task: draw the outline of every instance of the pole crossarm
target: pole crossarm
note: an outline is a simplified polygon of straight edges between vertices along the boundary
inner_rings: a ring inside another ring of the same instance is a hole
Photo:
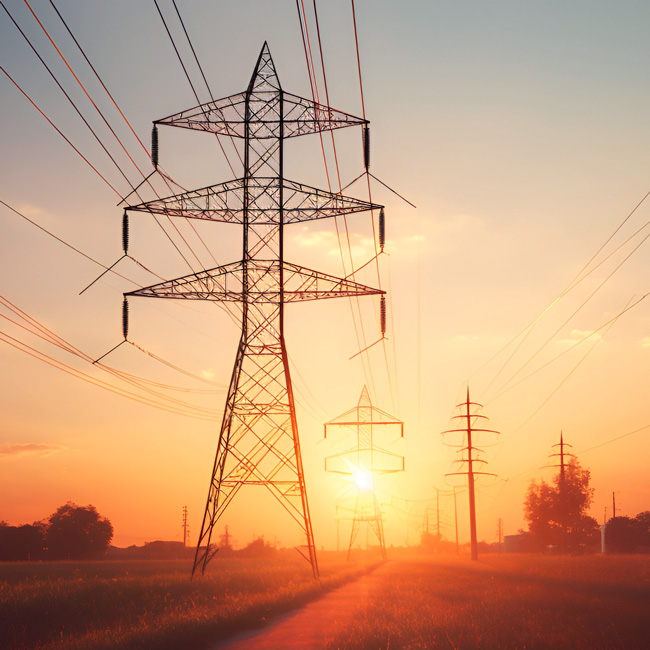
[[[170,298],[213,301],[218,302],[240,302],[245,301],[249,304],[276,304],[330,298],[385,294],[385,292],[350,280],[330,275],[293,264],[276,260],[251,260],[228,264],[135,290],[124,295],[129,296]],[[278,284],[276,279],[282,269],[284,279],[283,286]]]
[[[275,177],[256,177],[248,179],[240,178],[199,189],[127,207],[127,210],[229,223],[243,224],[245,219],[244,209],[246,206],[248,223],[264,225],[277,225],[281,219],[284,225],[377,209],[382,209],[382,205],[376,204],[330,192],[292,181]],[[279,195],[282,190],[283,201],[281,206],[276,205],[268,198]]]

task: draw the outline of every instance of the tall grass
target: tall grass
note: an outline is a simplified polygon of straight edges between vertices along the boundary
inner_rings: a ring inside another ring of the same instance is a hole
[[[331,650],[446,648],[456,650],[495,649],[604,649],[638,650],[650,648],[650,556],[606,557],[487,556],[477,563],[455,558],[414,558],[390,564],[372,575],[368,599],[350,622],[333,629],[326,647]]]
[[[26,564],[22,563],[0,565],[0,647],[18,650],[98,650],[112,647],[128,650],[158,648],[162,650],[180,648],[198,649],[229,634],[261,624],[271,615],[293,608],[331,588],[359,575],[369,568],[359,565],[349,566],[340,555],[321,554],[321,583],[314,582],[308,564],[297,555],[279,552],[267,559],[214,559],[205,577],[189,582],[191,564],[186,561],[153,561]]]

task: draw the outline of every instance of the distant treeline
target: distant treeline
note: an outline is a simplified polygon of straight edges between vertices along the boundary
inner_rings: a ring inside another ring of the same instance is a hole
[[[110,521],[98,513],[94,506],[78,506],[71,502],[59,507],[48,519],[26,525],[12,526],[0,521],[0,561],[59,560],[99,559],[104,556],[113,536],[113,527]]]

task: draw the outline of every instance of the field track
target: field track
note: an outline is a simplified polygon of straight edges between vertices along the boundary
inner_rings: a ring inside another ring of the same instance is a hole
[[[229,640],[211,646],[208,650],[320,650],[325,647],[326,639],[331,636],[332,624],[343,627],[347,625],[358,610],[365,607],[375,584],[383,582],[388,565],[383,565],[370,573],[329,593],[298,610],[277,618],[261,629],[239,634]]]

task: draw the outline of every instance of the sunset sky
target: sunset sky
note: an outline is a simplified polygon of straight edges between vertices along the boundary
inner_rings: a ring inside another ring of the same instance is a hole
[[[342,546],[348,542],[353,485],[324,472],[324,458],[352,446],[352,437],[323,440],[323,424],[355,405],[365,384],[375,405],[405,421],[405,438],[381,443],[406,458],[406,472],[378,481],[389,546],[418,542],[427,506],[435,507],[435,487],[446,493],[462,483],[444,475],[458,470],[453,440],[442,439],[468,387],[501,437],[481,455],[491,476],[479,484],[478,538],[495,542],[499,517],[508,535],[524,527],[523,502],[530,480],[553,478],[551,453],[562,432],[583,466],[591,470],[595,498],[591,513],[600,523],[616,492],[617,514],[633,515],[650,508],[648,381],[650,373],[649,231],[650,201],[639,204],[650,189],[649,5],[630,1],[516,2],[355,0],[365,114],[371,123],[371,173],[415,205],[415,209],[372,179],[372,200],[387,207],[387,254],[358,274],[357,280],[389,291],[388,341],[349,359],[379,337],[379,300],[367,297],[352,305],[344,298],[286,307],[286,336],[297,400],[298,421],[317,547],[336,548],[338,515]],[[85,163],[7,78],[0,74],[0,200],[74,248],[65,246],[0,203],[0,415],[0,518],[15,526],[45,518],[66,501],[93,505],[112,521],[119,547],[158,539],[181,540],[182,507],[188,506],[193,544],[199,532],[225,397],[241,329],[223,309],[204,302],[132,299],[129,340],[193,376],[185,374],[126,344],[104,359],[105,365],[157,383],[154,396],[25,331],[6,300],[94,360],[121,342],[121,293],[159,280],[128,259],[82,294],[103,269],[77,251],[108,266],[121,257],[121,198]],[[153,2],[54,0],[59,11],[137,134],[148,148],[151,122],[198,104]],[[269,0],[230,1],[176,0],[215,99],[245,90],[263,42],[268,42],[284,91],[311,98],[296,2]],[[6,72],[123,197],[131,190],[3,10],[0,14],[0,62]],[[285,260],[343,276],[339,241],[358,269],[374,255],[370,215],[348,216],[349,250],[343,221],[323,220],[287,227]],[[363,115],[350,1],[322,1],[316,4],[331,106],[354,115]],[[234,178],[214,135],[161,127],[160,165],[179,183],[190,190]],[[134,185],[143,181],[55,51],[25,2],[4,3]],[[48,0],[28,2],[145,175],[152,165],[89,68]],[[262,489],[251,489],[233,502],[216,533],[227,523],[239,547],[259,535],[286,546],[300,541],[287,516],[266,508]],[[150,216],[132,213],[130,255],[166,280],[189,273],[184,261]],[[175,223],[197,254],[196,269],[241,259],[241,229],[233,224]],[[286,143],[286,178],[327,189],[320,138],[310,135]],[[138,402],[74,377],[9,345],[16,339],[96,380],[184,411],[177,414]],[[351,128],[335,133],[341,181],[344,186],[363,172],[361,133]],[[157,0],[202,103],[210,97],[170,0]],[[320,67],[313,1],[304,3],[313,55]],[[453,500],[441,499],[443,534],[453,540]],[[465,491],[458,499],[461,540],[469,539]],[[338,189],[330,139],[324,140],[333,192]],[[368,201],[368,186],[363,178],[344,192]],[[230,141],[222,141],[238,176],[241,170]],[[183,240],[167,225],[177,245],[187,253]]]

